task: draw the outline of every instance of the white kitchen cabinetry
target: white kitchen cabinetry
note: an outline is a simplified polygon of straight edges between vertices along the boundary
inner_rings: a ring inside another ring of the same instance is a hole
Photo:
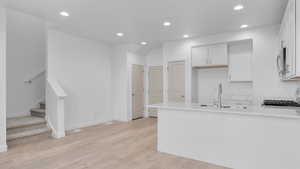
[[[204,46],[200,46],[202,47],[198,47],[192,48],[192,65],[193,67],[197,66],[201,67],[199,66],[204,66],[208,65],[208,61],[209,53],[208,47]]]
[[[300,2],[299,2],[295,0],[289,0],[284,16],[282,20],[279,36],[280,40],[280,49],[286,48],[286,56],[285,61],[286,63],[285,68],[286,70],[285,75],[282,79],[287,80],[299,79],[300,77],[300,55],[299,57],[300,49],[300,34],[298,30],[300,29]]]
[[[210,45],[204,46],[200,46],[192,47],[192,67],[203,68],[216,67],[220,66],[224,66],[224,67],[228,65],[227,48],[227,44],[223,43],[221,44]]]
[[[252,40],[244,40],[242,41],[232,42],[228,44],[229,66],[229,81],[234,82],[251,82],[252,80],[252,53],[253,49]]]

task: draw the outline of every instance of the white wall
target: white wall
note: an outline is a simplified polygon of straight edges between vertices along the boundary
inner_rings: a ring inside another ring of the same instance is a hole
[[[146,62],[145,79],[145,105],[149,105],[149,71],[149,67],[152,66],[163,66],[163,51],[162,47],[158,47],[151,50],[149,52],[146,56]],[[149,115],[148,109],[146,107],[145,112],[145,117],[148,117]]]
[[[163,65],[163,51],[161,47],[157,48],[156,48],[150,51],[146,56],[146,62],[147,66],[159,66]]]
[[[49,78],[56,79],[65,91],[67,95],[65,102],[65,126],[67,130],[96,124],[113,120],[113,115],[110,110],[111,102],[111,65],[112,47],[102,43],[80,38],[53,30],[48,30],[48,54],[47,58],[48,76]]]
[[[111,70],[112,76],[112,93],[111,108],[113,115],[113,119],[115,120],[124,121],[128,121],[129,119],[127,112],[128,111],[127,94],[128,85],[127,82],[127,57],[126,55],[127,51],[127,47],[125,46],[116,46],[113,51]]]
[[[29,110],[37,105],[45,96],[45,74],[37,78],[30,85],[23,82],[39,73],[45,69],[46,47],[46,38],[45,25],[44,21],[33,16],[11,10],[7,10],[7,117],[16,117],[29,115]]]
[[[5,9],[0,6],[0,152],[3,152],[7,150],[6,139],[6,14]]]
[[[131,108],[132,110],[131,99],[131,64],[145,64],[145,57],[140,54],[138,54],[140,49],[140,45],[130,44],[124,45],[118,45],[114,47],[113,51],[111,73],[112,71],[112,96],[111,100],[112,104],[113,119],[121,121],[128,121],[132,119],[132,113]]]
[[[186,94],[187,98],[186,102],[191,102],[192,98],[192,81],[191,58],[191,54],[190,50],[192,46],[207,44],[211,44],[220,42],[224,42],[235,41],[245,39],[253,39],[253,63],[252,67],[253,73],[253,90],[254,100],[257,104],[261,103],[262,99],[265,97],[293,97],[296,87],[298,87],[300,83],[298,82],[281,82],[277,74],[276,63],[276,56],[279,49],[278,37],[279,25],[274,26],[264,27],[255,29],[251,29],[246,31],[236,32],[227,33],[196,38],[184,40],[174,41],[164,43],[163,47],[164,59],[164,66],[166,67],[168,61],[182,60],[186,60]],[[164,101],[167,101],[167,82],[164,85]],[[164,68],[164,80],[167,81],[167,72]]]

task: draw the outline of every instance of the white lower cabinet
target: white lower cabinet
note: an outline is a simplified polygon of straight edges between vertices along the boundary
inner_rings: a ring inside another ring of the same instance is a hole
[[[251,82],[252,80],[252,53],[253,49],[252,40],[244,40],[242,41],[232,42],[228,44],[229,62],[229,81],[234,82]]]

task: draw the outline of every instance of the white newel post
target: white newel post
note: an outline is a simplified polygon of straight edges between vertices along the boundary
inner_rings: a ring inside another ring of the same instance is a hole
[[[58,124],[58,130],[55,137],[58,138],[66,137],[65,136],[65,131],[64,118],[65,114],[64,109],[64,97],[59,97],[57,104],[58,120],[57,118]]]
[[[65,111],[64,107],[66,94],[65,92],[56,80],[50,79],[47,80],[46,98],[46,102],[47,106],[46,105],[47,122],[52,131],[52,136],[55,138],[61,138],[65,136],[65,126],[64,122],[65,116]]]

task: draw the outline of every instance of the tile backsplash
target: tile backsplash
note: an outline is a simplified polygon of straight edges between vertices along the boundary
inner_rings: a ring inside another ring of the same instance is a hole
[[[228,68],[223,69],[198,70],[193,70],[193,78],[195,78],[193,84],[193,88],[197,92],[194,92],[193,101],[194,103],[207,104],[213,104],[215,101],[216,103],[218,84],[222,82],[223,89],[222,100],[224,104],[245,104],[247,105],[252,104],[253,98],[253,84],[250,82],[229,82],[228,77]]]

